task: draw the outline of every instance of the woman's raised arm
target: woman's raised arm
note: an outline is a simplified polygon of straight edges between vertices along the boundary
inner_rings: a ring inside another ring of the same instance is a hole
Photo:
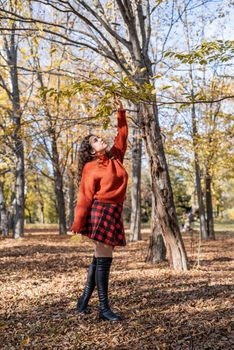
[[[128,127],[126,117],[126,112],[124,108],[123,107],[122,103],[119,99],[119,98],[115,96],[115,106],[117,107],[118,113],[117,117],[118,119],[118,132],[116,137],[115,138],[113,147],[111,149],[112,154],[118,158],[122,163],[127,147]]]

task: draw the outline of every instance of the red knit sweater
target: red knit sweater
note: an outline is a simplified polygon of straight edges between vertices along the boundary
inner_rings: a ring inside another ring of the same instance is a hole
[[[127,126],[125,109],[118,112],[118,133],[114,140],[114,144],[111,150],[114,157],[110,159],[105,155],[100,156],[99,158],[85,164],[82,174],[78,195],[74,221],[70,230],[78,234],[85,225],[87,215],[94,199],[104,202],[111,203],[123,203],[126,191],[128,175],[122,164],[127,145],[128,126]]]

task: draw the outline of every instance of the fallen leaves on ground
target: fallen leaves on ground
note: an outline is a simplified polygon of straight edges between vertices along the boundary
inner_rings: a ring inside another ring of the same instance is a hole
[[[233,246],[233,237],[231,233],[219,233],[216,241],[202,241],[199,266],[197,264],[198,234],[184,236],[185,243],[191,268],[188,272],[179,273],[171,270],[166,262],[156,265],[145,263],[145,258],[148,246],[148,232],[143,233],[144,239],[138,242],[128,243],[127,247],[116,248],[110,278],[110,300],[112,308],[124,316],[124,322],[111,323],[98,320],[98,300],[96,290],[90,302],[91,313],[84,316],[77,314],[75,308],[77,298],[81,293],[85,283],[87,270],[92,258],[92,244],[67,237],[60,237],[53,233],[33,233],[20,240],[6,239],[0,240],[0,270],[1,274],[0,299],[1,318],[0,322],[1,350],[21,350],[25,349],[36,350],[48,349],[55,350],[129,350],[209,350],[234,349],[234,344],[232,320],[233,266],[232,262]]]

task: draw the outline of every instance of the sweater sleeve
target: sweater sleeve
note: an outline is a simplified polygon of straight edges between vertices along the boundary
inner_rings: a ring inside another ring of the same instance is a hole
[[[85,166],[83,170],[80,184],[78,193],[76,209],[75,210],[75,216],[74,221],[71,227],[71,231],[75,233],[79,233],[85,225],[87,215],[90,208],[92,204],[93,197],[95,192],[95,182],[94,175],[92,172],[88,171],[87,167]]]
[[[118,117],[118,132],[116,137],[115,138],[113,148],[112,146],[111,151],[115,157],[116,156],[122,163],[127,147],[128,127],[126,117],[126,111],[124,110],[120,110],[119,109],[117,119]]]

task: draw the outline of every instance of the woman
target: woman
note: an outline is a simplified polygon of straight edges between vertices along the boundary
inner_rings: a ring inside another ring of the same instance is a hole
[[[128,175],[123,166],[124,155],[127,147],[127,141],[128,129],[126,119],[125,111],[121,102],[116,96],[114,101],[118,111],[118,133],[115,138],[113,147],[109,150],[106,142],[101,138],[94,135],[89,135],[85,137],[81,144],[79,152],[79,174],[81,178],[79,189],[74,221],[71,230],[74,233],[79,233],[90,238],[94,244],[94,254],[92,263],[89,267],[86,285],[82,294],[77,303],[77,310],[81,313],[88,313],[87,305],[89,301],[96,284],[97,286],[99,301],[99,315],[102,320],[117,321],[123,320],[121,316],[115,313],[110,309],[108,299],[108,292],[109,274],[112,261],[112,253],[115,246],[126,246],[125,236],[121,214],[127,186]]]

